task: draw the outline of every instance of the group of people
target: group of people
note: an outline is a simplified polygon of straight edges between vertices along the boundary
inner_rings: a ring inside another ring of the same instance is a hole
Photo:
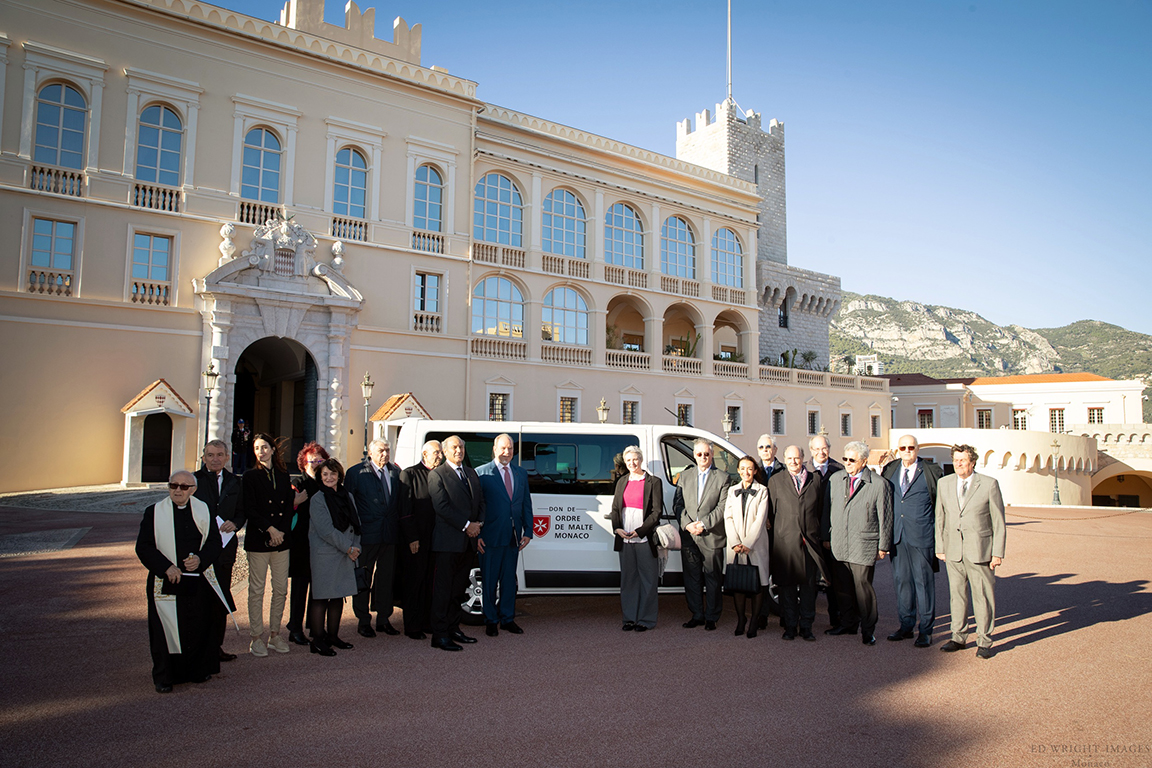
[[[739,482],[713,465],[714,447],[707,439],[696,440],[693,449],[695,463],[678,474],[673,502],[689,618],[682,627],[715,630],[722,612],[726,578],[734,582],[733,563],[753,567],[759,590],[743,581],[732,592],[737,621],[735,635],[753,638],[768,625],[765,595],[771,578],[777,590],[784,639],[815,641],[816,595],[820,578],[828,584],[829,636],[858,634],[866,646],[874,645],[879,613],[873,582],[876,561],[891,556],[899,626],[886,638],[890,641],[913,639],[916,647],[930,647],[935,619],[935,574],[945,561],[950,586],[951,638],[940,647],[947,653],[967,647],[969,592],[976,619],[977,657],[990,659],[995,615],[994,570],[1001,564],[1005,546],[1004,504],[996,479],[974,473],[977,451],[970,445],[952,446],[953,474],[943,478],[940,466],[919,458],[919,442],[910,434],[900,438],[896,457],[878,473],[869,468],[870,446],[860,440],[846,444],[842,463],[829,456],[830,443],[821,435],[809,441],[810,462],[801,446],[788,445],[781,464],[771,435],[757,439],[757,457],[743,456],[738,465]],[[620,554],[623,631],[646,631],[656,626],[661,538],[658,529],[664,509],[661,481],[644,471],[641,449],[633,445],[622,452],[628,473],[617,481],[611,516],[616,549]]]
[[[248,562],[249,652],[257,657],[290,652],[280,626],[288,606],[288,640],[324,657],[354,647],[339,636],[345,598],[351,597],[359,636],[400,635],[390,620],[396,600],[394,580],[398,563],[403,576],[404,633],[412,639],[426,639],[431,632],[433,647],[454,652],[475,641],[460,630],[461,606],[474,554],[478,553],[485,585],[483,604],[487,635],[524,632],[515,621],[517,554],[532,538],[531,500],[525,470],[511,464],[515,446],[509,434],[495,438],[492,461],[476,470],[464,465],[464,442],[458,437],[424,444],[421,462],[402,471],[389,460],[391,446],[384,439],[371,442],[366,460],[347,470],[318,443],[308,442],[297,455],[298,477],[290,476],[273,437],[257,433],[250,441],[256,465],[239,476],[228,470],[228,444],[221,440],[208,441],[197,472],[178,471],[168,479],[169,497],[145,509],[135,551],[149,573],[147,587],[153,682],[158,693],[172,692],[174,683],[204,683],[237,656],[223,649],[228,622],[237,609],[230,590],[241,528]],[[265,630],[264,596],[270,580],[271,597]]]

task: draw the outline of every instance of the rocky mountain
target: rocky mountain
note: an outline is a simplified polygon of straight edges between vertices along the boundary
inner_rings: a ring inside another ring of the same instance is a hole
[[[839,311],[831,318],[830,343],[832,369],[844,370],[856,354],[878,354],[888,373],[918,372],[937,377],[985,376],[1055,372],[1087,372],[1118,379],[1141,379],[1148,386],[1144,412],[1146,421],[1152,421],[1152,337],[1098,321],[1084,320],[1059,328],[1029,329],[1019,325],[999,326],[971,311],[871,295],[859,295],[844,291]]]

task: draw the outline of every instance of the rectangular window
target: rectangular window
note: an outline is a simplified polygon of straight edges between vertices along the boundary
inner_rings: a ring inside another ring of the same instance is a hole
[[[436,274],[417,272],[415,276],[415,311],[435,313],[439,313],[440,275]]]
[[[559,421],[562,423],[571,423],[575,421],[576,417],[577,401],[577,397],[562,396],[560,399],[560,416]]]
[[[934,412],[930,409],[920,409],[917,413],[918,428],[923,429],[931,429],[934,425]]]
[[[781,328],[789,328],[789,317],[786,305],[781,305],[778,311],[778,326]]]
[[[843,413],[840,416],[840,435],[846,437],[852,435],[852,431],[851,414]]]
[[[1027,411],[1024,409],[1013,409],[1012,414],[1012,428],[1015,430],[1027,430]]]
[[[506,393],[489,393],[489,411],[488,420],[493,421],[504,421],[508,420],[508,415],[509,395]]]
[[[976,413],[977,417],[977,429],[992,429],[992,409],[978,409]]]
[[[129,298],[132,303],[169,306],[171,298],[171,292],[173,241],[172,237],[135,232],[133,236],[132,260],[129,287]]]
[[[691,426],[692,412],[692,405],[685,403],[677,403],[677,426]]]
[[[622,349],[626,351],[643,352],[643,342],[644,340],[642,335],[635,334],[623,333]]]
[[[772,434],[777,435],[781,435],[785,434],[785,413],[784,409],[772,408]]]
[[[1050,432],[1056,433],[1060,433],[1064,432],[1064,408],[1053,408],[1049,410],[1050,424]]]
[[[876,414],[870,416],[870,431],[871,437],[876,438],[881,437],[881,419],[880,415],[874,415]]]
[[[807,421],[808,435],[816,435],[819,430],[819,411],[808,411],[807,416]]]
[[[32,218],[32,239],[29,253],[26,285],[28,292],[33,293],[69,296],[73,295],[75,247],[77,225],[73,222]]]
[[[622,423],[626,425],[634,425],[639,423],[639,409],[640,403],[637,401],[631,401],[625,400],[623,403],[623,416]]]
[[[726,413],[732,424],[731,433],[738,434],[742,432],[741,421],[741,406],[726,406]]]
[[[1088,424],[1104,424],[1104,407],[1088,407]]]

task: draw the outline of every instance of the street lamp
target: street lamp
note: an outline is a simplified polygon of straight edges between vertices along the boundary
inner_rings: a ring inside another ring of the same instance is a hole
[[[371,379],[369,373],[366,371],[364,378],[360,384],[364,401],[364,447],[363,458],[367,460],[368,456],[369,428],[369,402],[373,391],[374,383]]]
[[[609,414],[610,408],[606,403],[606,399],[602,397],[599,405],[596,410],[600,424],[606,424]]]
[[[1058,460],[1059,456],[1058,452],[1060,446],[1058,440],[1054,440],[1051,446],[1053,449],[1053,456],[1052,460],[1053,464],[1054,481],[1053,500],[1053,505],[1061,505],[1058,483]]]
[[[206,447],[209,437],[210,409],[213,389],[220,374],[216,371],[212,362],[210,362],[208,368],[202,372],[203,379],[206,392],[206,406],[204,430],[204,446]]]
[[[731,412],[726,410],[725,414],[722,420],[722,428],[724,432],[726,440],[727,440],[734,428],[734,421]]]

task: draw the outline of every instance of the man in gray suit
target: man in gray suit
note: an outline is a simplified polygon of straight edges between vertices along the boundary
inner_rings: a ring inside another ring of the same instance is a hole
[[[843,627],[859,622],[864,645],[875,645],[874,631],[878,618],[876,595],[872,584],[876,560],[886,557],[892,546],[892,492],[888,482],[865,466],[871,449],[865,442],[855,441],[846,445],[844,453],[844,471],[832,476],[830,510],[825,518],[825,546],[829,546],[836,561],[833,565],[842,569],[844,578],[833,580],[833,585],[841,588],[837,597]]]
[[[714,630],[722,610],[722,587],[726,541],[723,516],[728,486],[732,483],[729,475],[713,466],[713,444],[706,440],[698,438],[693,447],[696,465],[682,470],[676,486],[673,507],[683,534],[681,551],[686,600],[693,617],[682,625],[691,629],[703,624],[706,630]]]
[[[940,647],[943,652],[954,652],[965,648],[968,634],[968,593],[970,585],[977,632],[977,658],[991,658],[995,614],[994,571],[1003,562],[1006,534],[1004,502],[996,479],[974,473],[978,453],[971,445],[954,445],[951,452],[956,473],[939,480],[935,516],[935,548],[937,558],[946,562],[949,581],[952,639]]]

